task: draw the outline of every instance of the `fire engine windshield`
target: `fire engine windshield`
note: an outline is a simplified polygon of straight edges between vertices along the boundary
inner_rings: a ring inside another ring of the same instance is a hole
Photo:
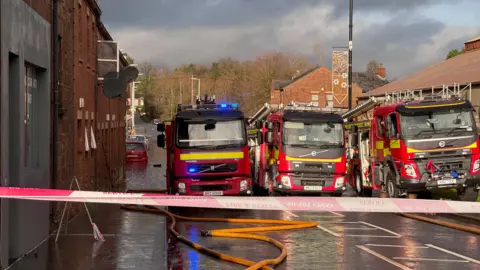
[[[440,134],[445,137],[445,133],[450,135],[456,132],[467,132],[476,130],[475,120],[474,119],[471,110],[449,110],[445,111],[433,111],[420,114],[410,115],[400,114],[400,121],[401,133],[405,136],[417,136],[423,134],[431,136],[433,134]]]
[[[283,145],[297,146],[328,147],[343,147],[344,142],[343,125],[339,123],[306,123],[285,121],[283,131]]]
[[[216,121],[213,123],[203,121],[201,122],[197,121],[193,122],[187,121],[183,121],[177,122],[177,145],[179,148],[210,147],[226,147],[230,146],[235,147],[240,147],[244,145],[246,141],[245,137],[244,124],[242,120],[232,120],[228,121]]]

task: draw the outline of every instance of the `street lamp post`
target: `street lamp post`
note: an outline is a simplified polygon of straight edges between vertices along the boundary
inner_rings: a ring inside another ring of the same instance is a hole
[[[349,17],[349,54],[348,59],[349,63],[348,68],[348,107],[350,111],[352,108],[352,60],[352,56],[353,42],[352,44],[353,36],[353,0],[350,0]]]
[[[131,122],[132,130],[135,130],[135,119],[134,121],[135,113],[135,97],[136,83],[138,82],[142,82],[139,80],[133,80],[132,82],[131,101]],[[137,64],[132,64],[129,66],[137,66]],[[142,76],[143,74],[144,73],[139,73],[138,76]]]

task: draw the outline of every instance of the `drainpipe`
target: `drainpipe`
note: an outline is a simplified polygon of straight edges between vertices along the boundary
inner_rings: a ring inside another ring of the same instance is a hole
[[[52,131],[53,131],[52,154],[52,174],[50,187],[54,189],[58,180],[58,143],[59,121],[58,119],[59,113],[59,65],[58,60],[59,50],[58,27],[58,0],[53,0],[52,15],[53,16],[52,21],[53,50],[52,52],[53,64],[52,70],[53,72],[53,81],[52,81],[54,93],[54,97],[53,124]],[[54,204],[55,203],[51,203],[51,222],[53,221],[54,211],[55,211]]]

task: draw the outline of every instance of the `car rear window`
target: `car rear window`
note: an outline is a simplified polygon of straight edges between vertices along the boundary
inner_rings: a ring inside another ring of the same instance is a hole
[[[145,141],[145,137],[143,136],[130,136],[129,135],[128,140],[135,141],[143,141],[141,142]]]
[[[139,143],[127,143],[126,146],[126,150],[144,150],[144,148],[143,144]]]

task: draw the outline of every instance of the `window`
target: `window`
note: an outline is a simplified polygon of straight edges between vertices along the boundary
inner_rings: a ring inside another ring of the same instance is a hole
[[[317,95],[319,94],[312,94],[311,96],[311,100],[314,101],[318,101],[319,96]]]
[[[35,167],[39,166],[38,151],[38,145],[36,142],[37,138],[36,133],[38,126],[39,125],[36,112],[38,104],[34,101],[37,99],[37,72],[35,67],[25,62],[25,77],[24,100],[25,107],[24,112],[24,137],[25,153],[24,158],[25,166],[31,167]]]
[[[389,137],[390,138],[396,136],[397,132],[397,120],[396,115],[397,114],[393,113],[388,116],[387,125],[387,133]]]
[[[326,107],[333,108],[333,94],[326,94]]]
[[[382,125],[382,116],[378,116],[376,117],[377,131],[377,136],[381,138],[385,137],[384,136],[384,133]]]

